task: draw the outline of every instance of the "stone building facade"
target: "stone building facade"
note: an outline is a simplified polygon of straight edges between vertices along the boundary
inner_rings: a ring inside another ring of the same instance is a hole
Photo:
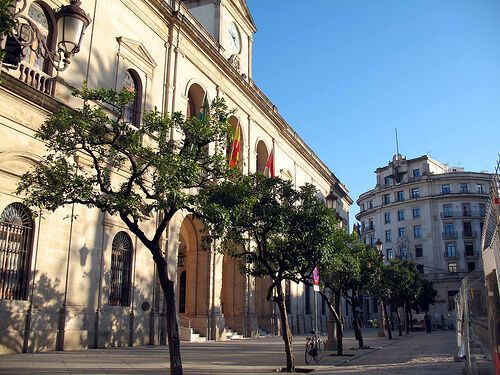
[[[489,194],[491,174],[485,173],[467,172],[460,168],[451,168],[427,156],[409,159],[397,154],[389,164],[376,170],[376,187],[360,196],[357,201],[361,211],[355,216],[360,223],[359,229],[364,242],[373,246],[378,238],[382,241],[385,260],[389,261],[394,258],[411,259],[415,261],[417,268],[428,280],[432,281],[438,292],[435,304],[430,307],[430,312],[437,318],[451,316],[451,312],[454,308],[454,297],[459,289],[461,279],[469,272],[482,266],[481,257],[481,235]],[[365,307],[365,316],[369,316],[378,311],[367,303]]]
[[[269,154],[273,151],[276,174],[291,181],[297,188],[307,182],[315,184],[323,198],[333,197],[344,226],[348,228],[348,211],[352,201],[346,188],[294,131],[252,79],[252,42],[256,27],[244,0],[167,1],[163,0],[83,0],[81,6],[93,19],[84,36],[80,52],[74,56],[68,69],[58,75],[46,61],[27,50],[19,66],[2,65],[0,91],[0,241],[0,353],[166,343],[164,308],[152,258],[148,251],[118,218],[76,205],[35,217],[14,192],[21,175],[40,162],[45,146],[34,137],[34,132],[59,105],[76,106],[80,104],[70,94],[86,80],[89,87],[132,88],[137,93],[127,119],[134,126],[140,126],[141,113],[154,108],[169,113],[179,111],[189,117],[198,114],[205,98],[223,97],[236,114],[229,120],[234,128],[241,127],[240,168],[246,173],[262,171]],[[225,339],[233,329],[246,336],[255,336],[261,331],[276,332],[277,326],[273,307],[265,298],[266,281],[241,275],[234,260],[213,251],[201,250],[200,241],[201,223],[186,212],[178,212],[169,224],[163,240],[171,274],[177,282],[177,306],[182,338],[191,341],[196,333],[210,339]],[[294,283],[287,286],[291,322],[295,333],[308,331],[312,323],[312,291]],[[65,2],[58,0],[28,1],[24,12],[38,27],[49,46],[54,46],[57,35],[53,9]],[[326,330],[325,306],[320,311],[322,328]]]

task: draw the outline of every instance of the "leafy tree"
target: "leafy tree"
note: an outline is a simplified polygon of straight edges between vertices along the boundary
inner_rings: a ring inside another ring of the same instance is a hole
[[[27,205],[53,211],[62,206],[77,203],[113,215],[117,215],[151,253],[156,265],[167,308],[167,324],[171,374],[182,374],[179,337],[175,305],[174,280],[170,280],[167,271],[167,263],[162,251],[161,238],[170,220],[178,210],[185,209],[195,212],[199,209],[195,192],[228,174],[224,149],[209,154],[209,144],[226,144],[228,135],[228,109],[222,100],[215,100],[210,108],[204,107],[202,117],[186,119],[178,112],[169,117],[154,111],[145,114],[140,129],[124,122],[124,109],[135,95],[125,89],[120,92],[106,89],[90,89],[84,86],[81,90],[76,90],[74,95],[84,100],[83,108],[73,110],[63,107],[46,121],[36,133],[36,137],[45,142],[48,152],[39,166],[23,176],[17,190],[17,194],[24,194]],[[160,216],[155,229],[151,231],[154,215]],[[171,134],[179,135],[176,139]]]
[[[417,313],[421,311],[429,311],[429,305],[435,303],[435,298],[437,294],[437,290],[433,286],[432,282],[422,278],[420,278],[420,293],[418,293],[416,300],[412,303],[412,307]]]
[[[420,285],[417,279],[419,276],[416,270],[414,263],[406,260],[394,259],[387,267],[386,281],[390,291],[389,302],[395,306],[398,326],[399,336],[402,336],[402,325],[400,311],[399,307],[405,307],[415,299],[419,292]]]
[[[308,184],[297,190],[292,187],[291,183],[278,178],[270,178],[258,173],[223,182],[206,190],[203,205],[206,209],[203,215],[207,233],[212,234],[208,239],[217,239],[221,241],[222,249],[224,253],[240,259],[244,265],[244,272],[255,277],[268,277],[271,282],[267,292],[267,299],[276,302],[280,313],[282,333],[286,353],[287,371],[294,372],[295,364],[292,347],[292,336],[289,325],[283,285],[284,281],[304,282],[321,259],[321,252],[328,242],[331,235],[330,231],[334,217],[331,213],[317,197],[317,192],[314,186]]]
[[[351,273],[343,293],[345,299],[351,307],[353,314],[353,324],[357,339],[359,348],[364,348],[363,336],[360,323],[361,319],[359,315],[360,303],[359,297],[364,291],[368,292],[374,280],[374,264],[379,258],[378,250],[368,246],[362,242],[356,234],[352,234],[353,239],[351,244],[352,258],[352,262]]]
[[[392,332],[389,320],[389,316],[387,310],[387,304],[390,303],[390,299],[392,290],[391,288],[392,272],[387,265],[383,265],[383,256],[379,256],[379,261],[375,264],[377,264],[377,272],[374,273],[374,277],[373,282],[370,287],[370,291],[372,295],[380,299],[382,302],[385,326],[386,330],[388,333],[388,339],[391,340],[393,339]]]
[[[361,292],[369,290],[374,282],[374,277],[379,256],[376,250],[365,245],[355,233],[350,235],[336,223],[332,229],[331,241],[324,251],[321,266],[322,270],[322,285],[325,290],[330,290],[330,299],[325,292],[320,293],[328,304],[329,308],[336,320],[337,354],[342,356],[343,348],[342,340],[343,336],[343,330],[340,303],[341,297],[345,298],[352,310],[354,318],[353,322],[360,349],[364,346],[358,313],[359,305],[359,296]]]
[[[335,223],[331,229],[331,242],[324,249],[321,265],[321,284],[323,291],[320,292],[323,298],[326,302],[335,319],[337,344],[337,355],[343,355],[343,326],[342,322],[341,299],[351,273],[351,268],[352,256],[350,246],[352,238],[338,223]],[[329,290],[329,297],[324,291]]]
[[[14,22],[12,18],[11,8],[14,4],[14,0],[0,0],[0,66],[5,54],[3,47],[3,43],[9,30],[14,26]]]

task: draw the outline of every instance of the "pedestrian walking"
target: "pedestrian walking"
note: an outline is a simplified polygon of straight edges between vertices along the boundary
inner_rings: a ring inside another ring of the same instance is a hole
[[[428,312],[426,312],[424,318],[426,330],[426,333],[429,334],[431,333],[431,317]]]

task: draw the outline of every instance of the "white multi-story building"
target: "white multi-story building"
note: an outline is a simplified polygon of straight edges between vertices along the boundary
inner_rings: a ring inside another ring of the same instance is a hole
[[[357,201],[361,211],[355,216],[360,223],[360,233],[365,243],[373,246],[378,238],[382,241],[385,260],[389,261],[394,258],[411,259],[415,261],[418,270],[433,283],[438,292],[436,302],[429,310],[437,316],[446,315],[453,309],[453,298],[459,288],[461,279],[469,272],[481,266],[481,247],[480,240],[486,208],[488,201],[491,175],[487,173],[466,172],[463,168],[451,168],[427,156],[423,156],[408,160],[400,155],[395,155],[389,164],[376,170],[376,188],[362,194]]]
[[[323,199],[332,198],[346,227],[351,199],[346,188],[282,117],[276,107],[261,91],[252,78],[252,44],[256,26],[244,0],[106,0],[81,0],[81,8],[93,18],[82,39],[81,47],[65,71],[57,73],[48,55],[38,55],[28,47],[22,56],[14,38],[0,36],[0,45],[7,45],[7,57],[1,69],[0,102],[0,261],[0,353],[164,343],[166,335],[163,298],[156,279],[154,262],[149,252],[117,217],[80,206],[75,207],[75,218],[69,207],[46,213],[37,220],[14,192],[22,174],[41,161],[46,148],[34,135],[39,126],[60,106],[74,107],[80,105],[70,94],[86,80],[89,87],[130,88],[136,93],[134,103],[127,111],[129,126],[141,126],[141,114],[154,108],[165,113],[180,112],[186,116],[196,116],[206,99],[222,97],[235,112],[230,121],[234,129],[240,128],[241,149],[238,167],[245,173],[263,172],[268,156],[273,155],[276,174],[298,186],[313,182]],[[253,337],[262,329],[271,332],[277,327],[272,305],[266,298],[267,281],[241,275],[236,261],[215,251],[205,251],[201,245],[201,222],[185,212],[177,212],[161,240],[170,269],[174,269],[177,295],[177,310],[183,338],[194,338],[193,330],[210,339],[224,339],[232,329]],[[53,10],[69,2],[58,0],[18,0],[15,5],[24,17],[23,37],[31,24],[39,30],[31,46],[34,51],[43,42],[53,50],[57,40],[68,35],[56,29],[66,24],[57,21]],[[304,332],[311,327],[313,293],[303,285],[287,284],[290,319],[294,332]],[[323,327],[326,322],[325,307],[321,311]]]

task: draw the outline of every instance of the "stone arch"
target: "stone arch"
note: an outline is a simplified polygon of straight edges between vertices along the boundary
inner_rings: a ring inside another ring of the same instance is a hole
[[[177,310],[181,317],[179,321],[181,327],[189,324],[197,331],[204,334],[207,329],[207,318],[209,299],[208,295],[210,274],[210,252],[202,249],[202,232],[203,226],[200,220],[195,218],[185,209],[176,213],[169,224],[168,259],[169,277],[177,283],[176,290]],[[181,302],[180,297],[184,293],[183,309],[180,309]]]
[[[141,122],[142,112],[143,85],[139,73],[134,69],[127,69],[124,76],[123,87],[129,90],[134,92],[134,98],[126,107],[124,113],[124,120],[129,123],[139,128]]]
[[[244,163],[244,148],[246,143],[244,134],[243,127],[241,120],[236,116],[232,115],[229,119],[230,129],[230,135],[229,142],[227,148],[227,158],[229,162],[232,167],[231,161],[234,157],[233,153],[234,153],[233,147],[235,142],[236,130],[239,124],[239,145],[238,160],[236,165],[239,171],[243,171]]]
[[[33,153],[27,152],[18,151],[14,152],[9,151],[5,152],[0,152],[0,170],[1,170],[19,177],[25,172],[31,169],[42,165],[42,158],[38,155]]]
[[[187,99],[186,118],[190,118],[198,115],[202,109],[205,98],[209,102],[208,94],[208,90],[202,84],[195,80],[191,80],[186,87],[185,95]]]
[[[256,171],[262,173],[264,173],[265,165],[267,161],[269,155],[270,149],[264,140],[260,139],[256,142],[255,150],[256,160]]]

